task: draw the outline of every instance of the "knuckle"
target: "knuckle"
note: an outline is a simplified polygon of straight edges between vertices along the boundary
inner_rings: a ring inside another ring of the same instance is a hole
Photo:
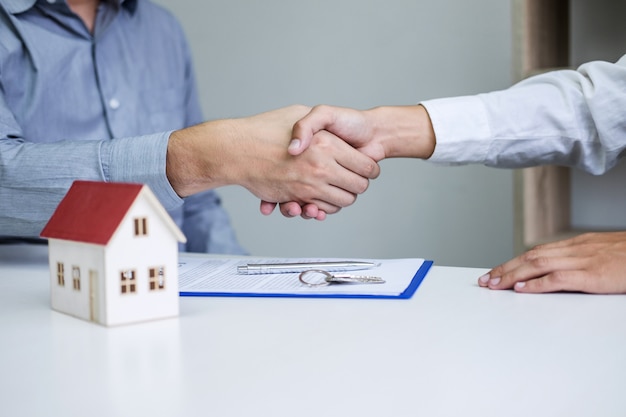
[[[571,239],[571,242],[577,244],[581,244],[588,243],[596,241],[599,237],[599,233],[595,232],[587,232],[576,236]]]
[[[489,275],[492,277],[498,276],[502,276],[504,270],[501,264],[491,269],[491,271],[489,271]]]
[[[544,279],[539,278],[537,279],[533,279],[526,281],[522,290],[525,292],[534,293],[544,292],[545,283]]]
[[[318,104],[320,105],[315,105],[312,110],[313,111],[314,111],[317,113],[325,113],[329,111],[331,106],[323,104]]]
[[[549,266],[551,262],[551,259],[547,257],[543,256],[538,256],[529,261],[529,262],[532,266],[536,268],[541,269],[545,268]]]
[[[331,140],[331,136],[325,131],[321,131],[314,134],[311,143],[312,147],[314,145],[315,147],[326,150],[331,147],[333,143]]]
[[[559,270],[551,273],[546,277],[546,280],[550,282],[553,286],[555,286],[559,288],[562,288],[564,283],[566,283],[567,279],[567,273],[564,271]]]
[[[325,165],[320,163],[315,163],[311,165],[310,176],[311,179],[317,179],[320,181],[325,181],[330,180],[329,176],[329,172]]]
[[[302,119],[298,119],[294,124],[293,129],[294,131],[302,129],[303,125],[305,125],[304,120]]]
[[[537,247],[532,248],[522,255],[522,261],[525,262],[531,262],[535,259],[539,257],[540,255],[541,250],[539,246],[535,246]]]
[[[533,246],[529,252],[532,251],[536,252],[541,251],[547,248],[549,244],[547,243],[543,243],[545,244],[540,244]]]

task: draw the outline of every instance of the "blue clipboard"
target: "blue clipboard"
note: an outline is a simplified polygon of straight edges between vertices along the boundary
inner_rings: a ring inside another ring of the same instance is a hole
[[[251,297],[294,298],[335,298],[378,299],[410,299],[419,287],[433,264],[433,260],[424,260],[407,287],[404,291],[397,295],[350,294],[324,293],[264,293],[242,292],[195,292],[181,291],[179,296],[188,297]]]

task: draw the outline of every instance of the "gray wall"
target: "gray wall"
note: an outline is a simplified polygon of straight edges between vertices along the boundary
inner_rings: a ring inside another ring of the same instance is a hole
[[[267,1],[236,0],[217,2],[158,0],[181,20],[192,45],[203,106],[207,119],[244,116],[295,103],[313,105],[322,103],[353,107],[362,109],[385,104],[411,104],[423,99],[475,93],[507,87],[511,81],[511,6],[507,0],[367,0]],[[266,218],[258,212],[258,201],[243,188],[227,187],[219,190],[239,238],[253,255],[282,256],[391,257],[426,257],[441,265],[488,267],[508,259],[513,253],[512,172],[476,166],[466,167],[439,167],[423,161],[397,159],[382,161],[382,174],[354,204],[322,222],[283,218],[278,213]]]

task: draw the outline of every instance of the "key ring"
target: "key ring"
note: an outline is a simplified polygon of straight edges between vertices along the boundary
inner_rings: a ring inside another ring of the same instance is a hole
[[[300,282],[301,282],[309,287],[319,287],[326,286],[330,285],[330,281],[334,275],[324,270],[318,269],[310,269],[304,271],[299,274],[299,278]],[[315,276],[319,276],[320,274],[324,277],[319,281],[314,281],[310,279],[311,275]],[[307,276],[309,279],[307,280]]]

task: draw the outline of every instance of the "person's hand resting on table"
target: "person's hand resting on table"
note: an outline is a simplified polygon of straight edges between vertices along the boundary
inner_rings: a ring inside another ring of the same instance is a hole
[[[565,240],[538,246],[519,256],[494,268],[477,280],[480,286],[495,290],[513,289],[518,292],[531,293],[539,293],[565,291],[605,294],[612,293],[626,293],[626,231],[618,232],[589,233]]]

